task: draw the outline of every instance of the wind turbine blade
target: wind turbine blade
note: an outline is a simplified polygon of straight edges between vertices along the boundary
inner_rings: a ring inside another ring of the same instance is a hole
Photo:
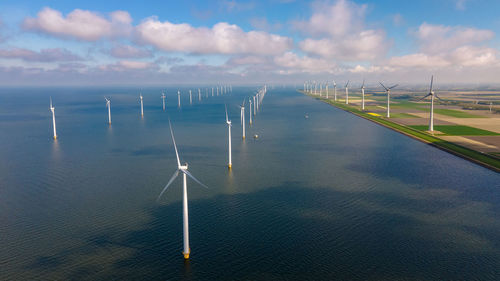
[[[366,79],[363,79],[363,83],[361,88],[364,88],[365,80]]]
[[[430,89],[429,93],[431,93],[433,89],[433,74],[431,77]]]
[[[54,107],[52,105],[52,100],[50,96],[50,108]]]
[[[349,84],[350,81],[348,80],[345,86],[345,88],[347,88]]]
[[[388,88],[384,86],[381,82],[379,82],[386,91],[388,90]]]
[[[226,122],[229,122],[228,117],[227,109],[227,105],[225,103],[225,108]]]
[[[444,102],[444,100],[442,100],[439,96],[435,95],[433,95],[441,101]]]
[[[196,182],[202,186],[208,189],[208,185],[207,187],[206,185],[202,183],[192,175],[189,171],[185,170],[182,170],[180,171],[184,173]]]
[[[417,102],[418,102],[426,98],[431,95],[430,93],[421,98],[416,101]]]
[[[398,86],[398,84],[397,84],[395,85],[394,85],[388,88],[388,89],[392,89]]]
[[[171,123],[169,118],[169,125],[172,138],[175,150],[176,156],[178,167],[180,167],[181,166],[178,152],[176,145],[176,144],[172,128]]]
[[[159,195],[157,199],[158,202],[159,200],[163,194],[176,178],[178,176],[179,172],[179,170],[176,170],[171,178],[167,184]]]

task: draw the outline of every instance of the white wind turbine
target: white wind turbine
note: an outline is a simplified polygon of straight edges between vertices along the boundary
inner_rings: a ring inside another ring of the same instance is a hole
[[[169,119],[170,130],[175,151],[176,155],[177,163],[177,169],[171,178],[158,197],[157,200],[158,202],[163,194],[176,178],[179,174],[180,171],[183,175],[183,253],[184,259],[189,259],[190,254],[189,239],[189,231],[188,212],[187,189],[187,176],[188,176],[203,187],[208,188],[208,187],[195,178],[188,170],[188,164],[181,165],[178,152],[175,141],[171,125]]]
[[[419,100],[418,101],[422,100],[428,97],[429,95],[431,98],[430,108],[429,127],[429,131],[433,132],[434,131],[433,127],[434,127],[433,117],[434,103],[434,99],[435,97],[441,100],[441,98],[434,93],[433,88],[433,76],[431,76],[431,80],[429,93]]]
[[[337,85],[335,81],[333,81],[334,91],[334,101],[337,101],[337,90],[336,89]]]
[[[199,87],[198,90],[198,101],[201,101],[201,91]]]
[[[244,139],[246,138],[245,129],[246,126],[245,121],[245,100],[244,98],[242,105],[240,107],[240,120],[242,127],[242,138]]]
[[[141,111],[141,116],[142,118],[144,114],[143,111],[143,97],[141,92],[140,97]]]
[[[178,108],[182,107],[181,106],[180,91],[179,89],[178,91]]]
[[[57,138],[56,128],[55,113],[55,107],[53,106],[51,96],[50,98],[50,105],[49,109],[52,113],[53,129],[53,137],[55,141]]]
[[[163,91],[162,94],[161,98],[162,98],[163,111],[165,111],[165,99],[166,97]]]
[[[361,87],[362,97],[362,110],[365,110],[365,89],[364,84],[365,86],[365,80],[363,80],[363,83]]]
[[[252,100],[253,99],[249,98],[249,124],[252,125]]]
[[[379,82],[386,91],[387,93],[387,112],[386,117],[389,118],[390,116],[390,90],[398,86],[398,84],[392,86],[387,88],[388,87],[386,87],[380,82]]]
[[[111,124],[111,118],[110,103],[110,99],[109,99],[105,97],[104,97],[106,101],[106,106],[108,110],[108,122],[110,126]]]
[[[225,106],[226,119],[226,123],[228,126],[228,140],[229,148],[228,152],[229,154],[228,161],[228,168],[231,169],[232,167],[232,160],[231,135],[231,121],[228,117],[227,106]]]
[[[189,91],[190,105],[192,104],[192,92],[190,89]]]
[[[328,83],[327,81],[325,85],[326,89],[326,99],[330,98],[329,97],[329,92]]]
[[[256,114],[256,106],[257,108],[256,96],[253,96],[253,105],[254,103],[253,111],[254,117]]]

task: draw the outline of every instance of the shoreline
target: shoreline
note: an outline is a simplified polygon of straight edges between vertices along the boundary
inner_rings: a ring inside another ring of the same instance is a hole
[[[355,108],[341,104],[332,100],[313,95],[308,94],[298,89],[298,92],[321,101],[335,107],[380,125],[417,140],[464,159],[489,169],[498,173],[500,173],[500,161],[484,153],[450,142],[441,139],[401,124],[396,123],[380,117],[371,116],[364,112]]]

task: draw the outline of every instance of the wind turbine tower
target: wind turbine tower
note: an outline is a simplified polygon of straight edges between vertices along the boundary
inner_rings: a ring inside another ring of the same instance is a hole
[[[110,99],[109,99],[105,97],[106,102],[106,106],[108,110],[108,122],[110,126],[111,124],[111,118],[110,103]]]
[[[55,113],[55,107],[53,106],[51,96],[50,99],[50,105],[49,110],[50,110],[52,114],[53,128],[53,137],[55,141],[57,138],[56,128]]]
[[[181,165],[178,152],[175,141],[171,125],[169,121],[171,135],[175,150],[176,154],[177,165],[177,169],[171,178],[158,197],[157,200],[158,201],[167,189],[177,177],[181,172],[183,175],[183,253],[184,259],[188,260],[190,255],[189,236],[189,232],[188,209],[187,186],[187,176],[189,177],[197,183],[206,188],[209,188],[202,183],[191,174],[188,170],[188,164]]]
[[[386,87],[380,82],[379,82],[386,91],[387,93],[387,112],[386,117],[389,118],[390,118],[390,90],[398,86],[398,84],[392,86],[387,88],[388,87]]]
[[[227,106],[225,107],[226,115],[226,123],[228,126],[228,143],[229,147],[228,152],[228,168],[231,169],[232,167],[232,160],[231,135],[231,120],[229,120],[227,110]]]

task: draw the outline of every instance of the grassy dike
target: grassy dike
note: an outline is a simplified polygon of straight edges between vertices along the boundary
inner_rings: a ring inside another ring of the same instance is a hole
[[[458,156],[500,173],[500,160],[488,155],[462,146],[443,140],[421,131],[399,124],[392,122],[387,119],[370,115],[354,107],[322,98],[317,96],[307,94],[302,91],[298,91],[304,94],[327,103],[363,118],[364,118],[408,136]]]

